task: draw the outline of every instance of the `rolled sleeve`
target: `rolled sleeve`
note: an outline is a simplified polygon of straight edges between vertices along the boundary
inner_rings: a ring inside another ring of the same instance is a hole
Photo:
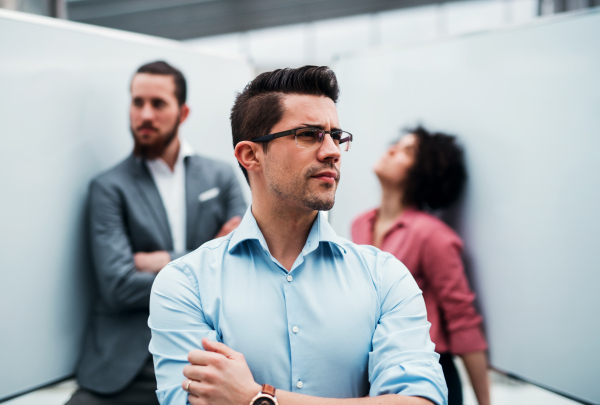
[[[463,354],[487,349],[487,343],[481,329],[482,318],[477,312],[473,304],[475,297],[469,286],[461,257],[462,243],[458,237],[450,232],[435,232],[428,237],[423,245],[423,271],[434,295],[444,316],[448,337],[449,349],[454,354]]]
[[[439,405],[447,405],[447,390],[439,360],[439,356],[435,351],[429,335],[430,324],[427,320],[425,305],[421,291],[405,266],[389,254],[381,253],[378,262],[378,287],[381,306],[381,314],[372,339],[372,351],[369,355],[369,366],[370,396],[389,394],[424,397]]]
[[[214,341],[219,340],[213,327],[207,323],[202,308],[197,286],[195,280],[185,268],[179,267],[175,261],[169,265],[159,273],[152,288],[150,300],[150,315],[148,323],[152,334],[149,350],[153,354],[157,385],[157,396],[160,404],[181,405],[188,404],[187,393],[182,389],[181,385],[184,379],[183,369],[188,363],[187,356],[190,351],[202,348],[201,339],[206,337]]]

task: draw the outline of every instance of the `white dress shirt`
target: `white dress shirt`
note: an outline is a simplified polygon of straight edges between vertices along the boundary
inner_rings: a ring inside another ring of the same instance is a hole
[[[172,172],[169,166],[160,158],[147,161],[147,165],[157,187],[167,214],[173,242],[174,253],[179,253],[185,251],[186,247],[186,203],[185,180],[185,171],[184,158],[194,154],[193,150],[189,144],[181,139],[179,153]]]

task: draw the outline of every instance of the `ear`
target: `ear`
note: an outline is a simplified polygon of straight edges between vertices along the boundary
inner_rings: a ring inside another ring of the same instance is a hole
[[[180,122],[178,123],[182,124],[188,117],[190,112],[190,110],[187,104],[183,104],[180,108]]]
[[[234,152],[236,158],[242,167],[243,167],[249,172],[253,172],[258,173],[262,171],[261,160],[263,153],[262,144],[252,142],[248,141],[240,141],[236,146]]]

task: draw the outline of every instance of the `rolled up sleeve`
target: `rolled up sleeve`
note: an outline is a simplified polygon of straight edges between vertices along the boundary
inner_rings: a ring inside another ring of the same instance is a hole
[[[157,383],[157,395],[159,402],[163,405],[184,405],[189,403],[187,398],[188,394],[182,389],[181,385],[184,379],[183,369],[188,363],[187,356],[190,351],[196,349],[202,349],[201,339],[206,337],[213,341],[219,341],[218,337],[214,329],[205,319],[195,279],[191,275],[184,266],[180,267],[174,261],[160,272],[153,285],[150,300],[150,315],[148,323],[152,333],[149,349],[153,356]]]
[[[460,355],[467,353],[486,350],[487,346],[486,340],[481,330],[482,318],[477,312],[474,306],[475,295],[470,289],[461,257],[462,243],[456,235],[450,232],[437,232],[432,234],[423,242],[422,263],[423,272],[443,314],[448,334],[449,348],[452,353]]]
[[[381,307],[381,314],[372,339],[372,350],[369,356],[369,366],[370,396],[389,394],[424,397],[439,405],[447,405],[447,390],[439,360],[439,355],[434,352],[434,346],[429,335],[430,324],[427,320],[426,308],[421,291],[405,266],[391,255],[381,252],[377,265],[377,278],[378,290]]]

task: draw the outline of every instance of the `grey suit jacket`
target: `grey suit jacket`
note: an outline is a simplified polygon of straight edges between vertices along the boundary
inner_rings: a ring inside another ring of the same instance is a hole
[[[135,377],[149,357],[148,347],[151,336],[147,323],[149,315],[149,297],[155,274],[137,271],[134,265],[133,254],[138,252],[169,251],[173,260],[182,254],[173,254],[173,243],[167,215],[158,190],[144,161],[130,156],[118,165],[94,179],[91,183],[89,193],[91,251],[98,293],[96,297],[77,372],[77,380],[80,386],[95,392],[106,394],[118,392],[126,387]],[[247,207],[238,182],[231,167],[221,162],[196,155],[185,158],[187,225],[186,236],[188,253],[214,237],[226,221],[236,215],[243,215]],[[205,191],[218,188],[218,196],[215,190],[204,195],[212,198],[201,200],[200,195]]]

